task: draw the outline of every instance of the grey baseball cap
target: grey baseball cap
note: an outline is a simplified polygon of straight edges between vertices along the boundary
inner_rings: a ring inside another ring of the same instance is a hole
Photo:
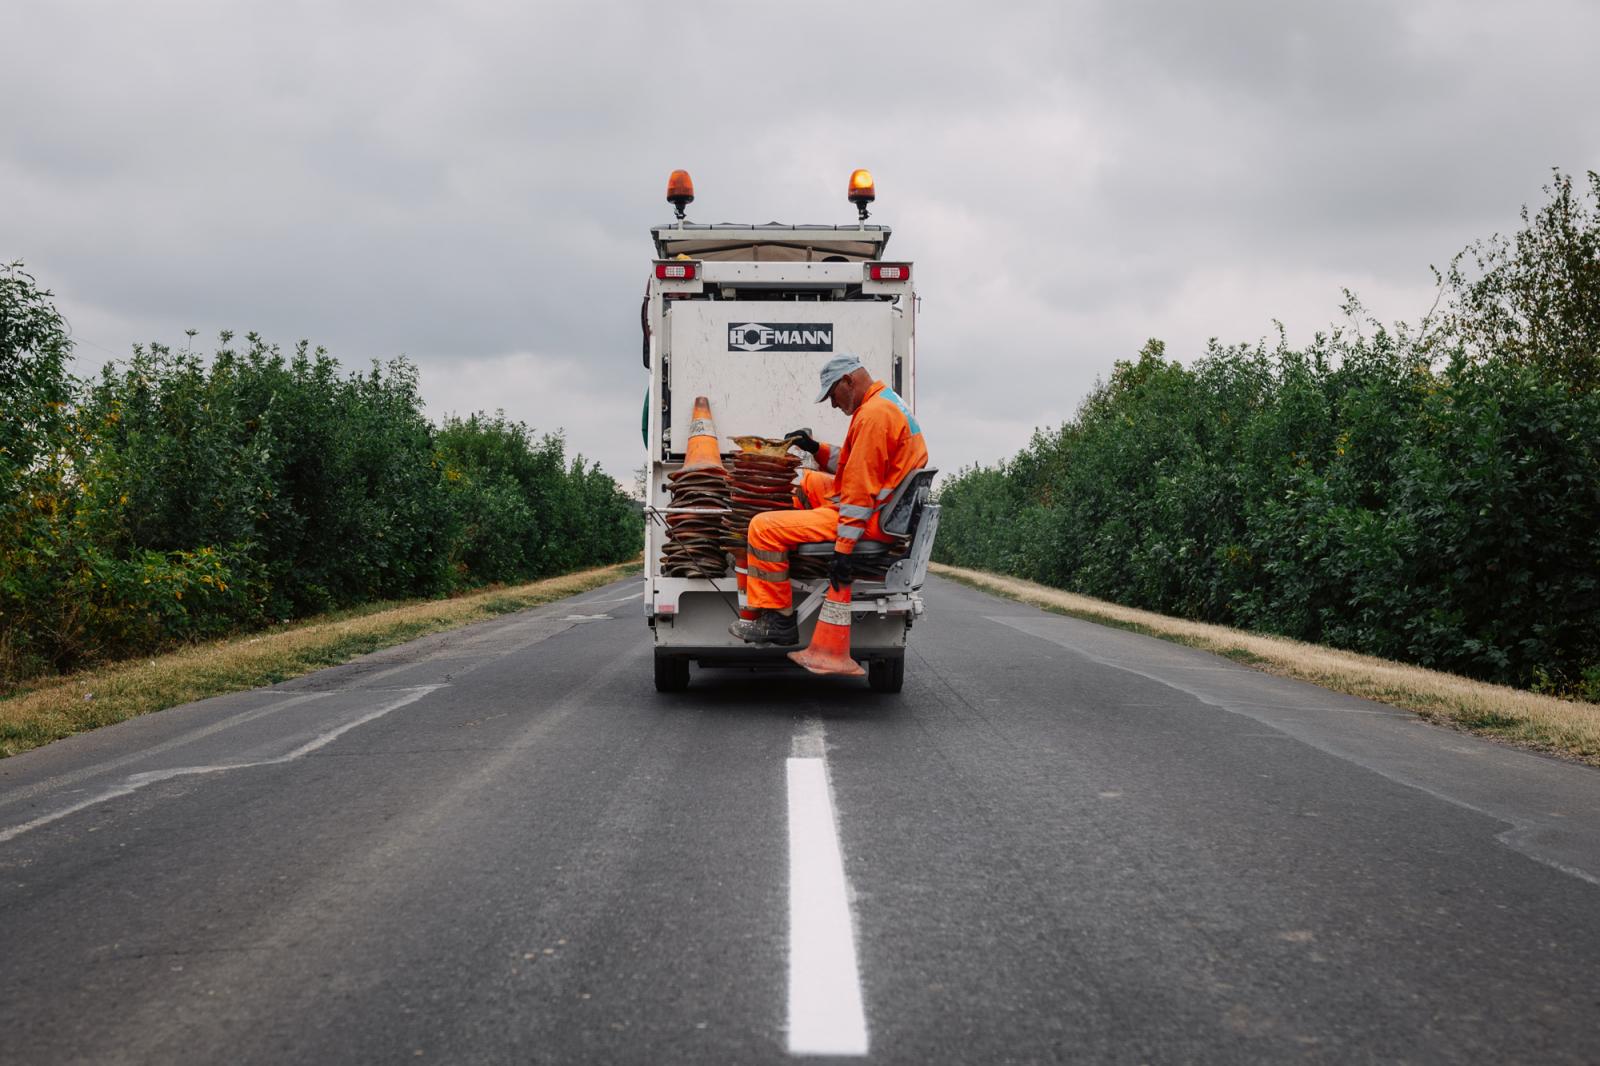
[[[820,379],[821,388],[815,402],[819,403],[826,399],[833,386],[842,378],[864,366],[854,354],[845,353],[837,356],[827,362],[821,370]]]

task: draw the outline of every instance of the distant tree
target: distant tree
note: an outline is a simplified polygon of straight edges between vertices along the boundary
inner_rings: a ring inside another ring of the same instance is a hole
[[[0,469],[7,498],[17,491],[17,480],[60,435],[73,386],[65,367],[72,350],[65,323],[51,302],[52,293],[39,287],[18,261],[0,267]]]
[[[1454,299],[1445,326],[1476,360],[1500,360],[1533,366],[1562,380],[1575,390],[1588,391],[1600,387],[1600,173],[1588,172],[1588,203],[1570,177],[1556,170],[1552,184],[1544,188],[1550,200],[1534,214],[1525,205],[1520,213],[1525,226],[1510,239],[1497,235],[1469,246],[1455,261],[1445,279]],[[1463,271],[1463,261],[1471,258],[1475,272]]]

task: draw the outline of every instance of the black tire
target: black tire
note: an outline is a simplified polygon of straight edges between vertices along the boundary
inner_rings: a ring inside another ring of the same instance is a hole
[[[905,662],[903,654],[888,658],[870,660],[868,666],[868,682],[872,691],[882,693],[898,693],[902,691],[904,679]]]
[[[657,648],[654,659],[654,669],[655,687],[658,692],[682,692],[689,686],[690,670],[688,658],[670,654]]]

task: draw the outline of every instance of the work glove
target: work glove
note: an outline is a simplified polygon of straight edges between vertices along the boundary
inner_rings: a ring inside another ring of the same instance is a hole
[[[790,447],[797,448],[814,456],[819,452],[820,444],[811,435],[811,428],[809,426],[787,432],[784,436]]]
[[[853,579],[853,562],[851,554],[835,550],[831,559],[828,572],[831,587],[836,591],[844,591],[849,588]]]

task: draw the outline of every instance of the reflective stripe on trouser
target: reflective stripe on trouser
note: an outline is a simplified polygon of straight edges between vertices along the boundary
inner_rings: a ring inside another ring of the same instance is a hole
[[[748,579],[753,578],[770,583],[781,583],[786,585],[789,579],[789,562],[787,552],[783,551],[752,548],[748,550],[746,567],[748,591]]]
[[[770,583],[783,583],[789,581],[789,570],[786,565],[780,568],[768,569],[753,561],[748,566],[747,585],[749,580],[759,580]]]
[[[750,523],[748,539],[750,544],[747,585],[749,605],[754,608],[783,609],[792,605],[792,587],[787,579],[787,552],[800,544],[833,541],[838,521],[838,512],[829,507],[804,510],[764,512],[755,516]],[[765,575],[781,566],[785,580],[771,580]],[[775,554],[784,559],[782,564],[764,561],[763,555],[770,559]]]
[[[845,517],[861,519],[860,526],[841,525],[839,536],[847,539],[892,540],[890,536],[883,534],[880,523],[883,517],[882,508],[896,486],[887,486],[879,492],[876,506],[868,508],[850,505],[841,505],[835,492],[835,476],[821,471],[803,470],[801,482],[796,486],[795,495],[803,507],[826,508],[841,511]],[[853,528],[859,532],[847,532]]]

